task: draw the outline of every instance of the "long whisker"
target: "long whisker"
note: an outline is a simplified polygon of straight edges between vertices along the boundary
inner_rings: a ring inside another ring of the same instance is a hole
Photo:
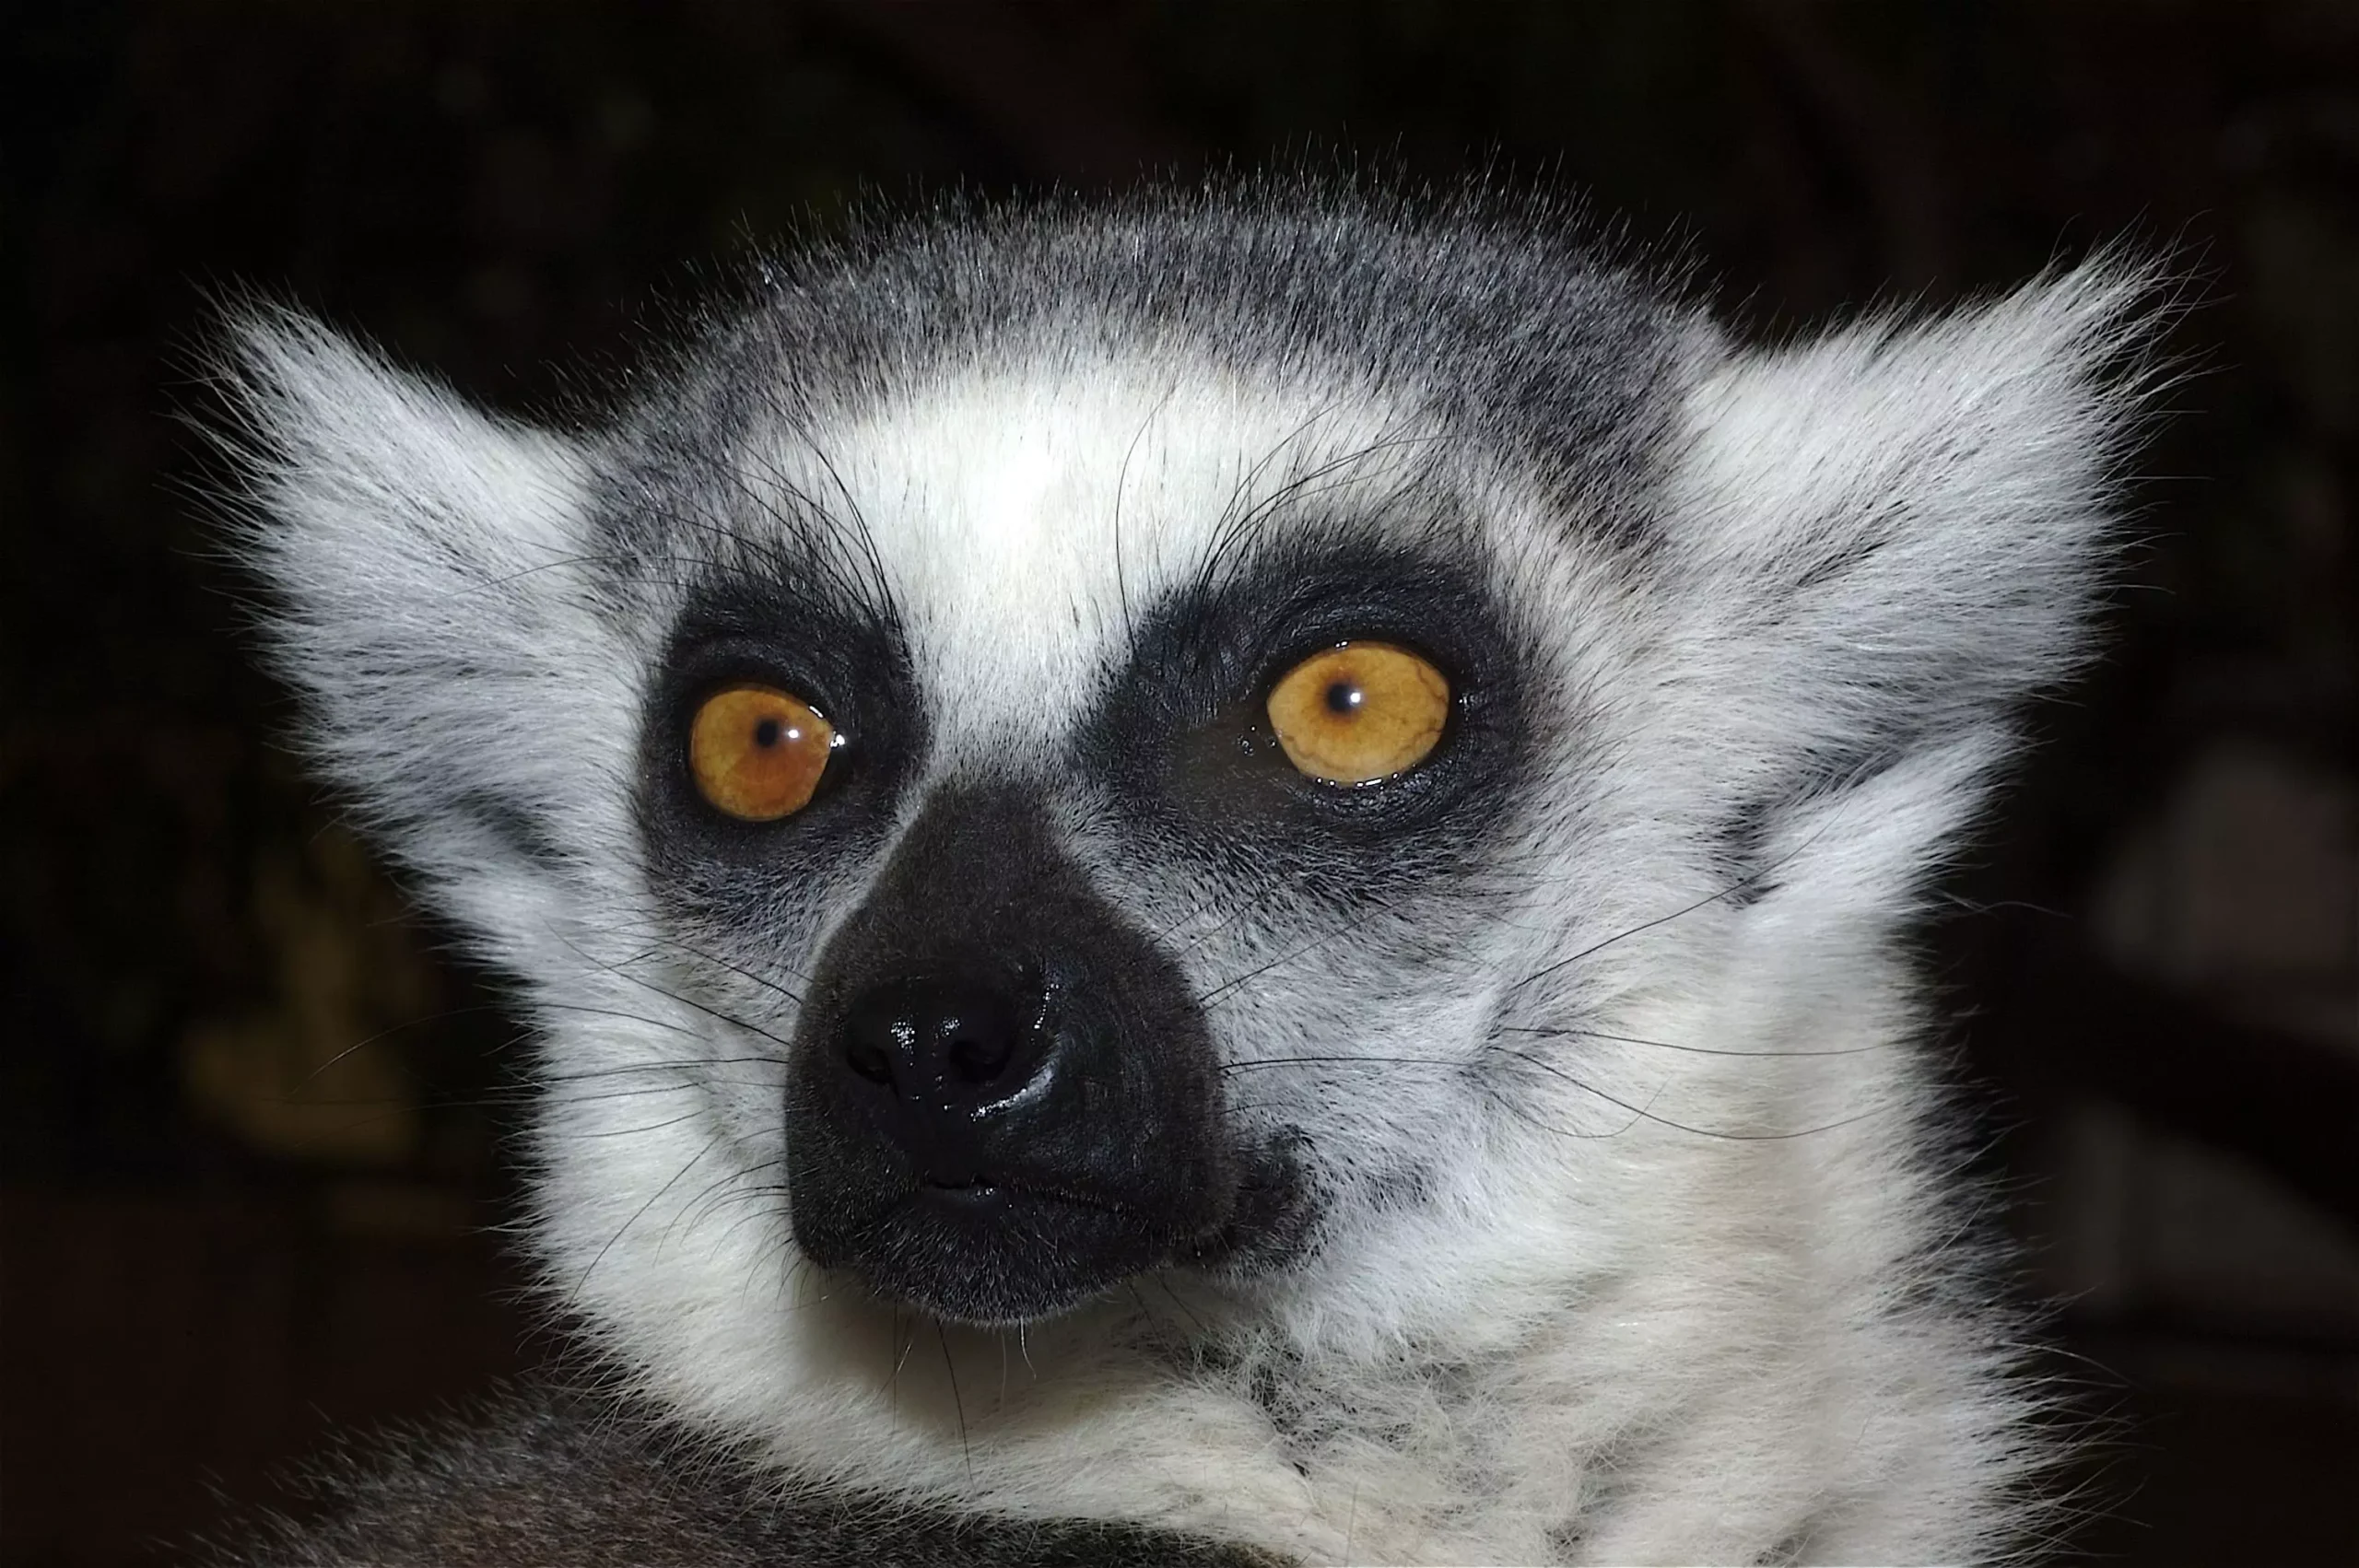
[[[1813,846],[1833,825],[1832,821],[1824,824],[1787,854],[1677,909],[1622,930],[1567,955],[1557,958],[1510,985],[1505,994],[1511,999],[1535,982],[1633,938],[1669,924],[1759,884]]]
[[[449,1009],[406,1020],[374,1032],[338,1051],[307,1073],[298,1088],[311,1082],[361,1050],[410,1030],[463,1017],[489,1013],[512,1016],[513,1010],[500,1003],[484,1002]],[[654,1025],[657,1021],[639,1020]],[[506,1044],[514,1045],[517,1040],[511,1039]]]
[[[1837,1047],[1755,1051],[1696,1046],[1582,1028],[1526,1026],[1496,1024],[1494,1032],[1552,1038],[1591,1038],[1704,1056],[1768,1059],[1807,1058],[1843,1057],[1889,1048],[1883,1045]]]
[[[944,1325],[937,1317],[935,1321],[938,1340],[943,1352],[957,1422],[968,1485],[972,1487],[974,1480],[967,1422],[952,1354]]]
[[[605,1067],[574,1070],[540,1075],[540,1082],[553,1083],[587,1082],[633,1073],[668,1071],[696,1073],[706,1068],[745,1065],[789,1066],[785,1058],[764,1054],[651,1060]]]
[[[1113,562],[1125,644],[1135,645],[1136,634],[1125,562],[1122,524],[1122,509],[1131,466],[1139,447],[1152,427],[1176,395],[1180,385],[1176,380],[1142,421],[1126,449],[1119,470],[1111,510]]]
[[[705,1187],[683,1209],[667,1229],[667,1236],[671,1230],[682,1227],[693,1229],[707,1205],[719,1194],[726,1197],[731,1188],[751,1177],[757,1177],[765,1172],[782,1169],[783,1161],[775,1159],[746,1169],[731,1171]]]
[[[656,984],[640,976],[628,972],[621,965],[635,961],[628,958],[620,964],[604,964],[585,953],[560,934],[557,938],[593,967],[635,985],[721,1022],[746,1031],[786,1049],[792,1049],[792,1042],[746,1020]]]
[[[697,1153],[660,1188],[644,1200],[598,1251],[567,1296],[567,1308],[569,1312],[603,1259],[626,1233],[656,1203],[722,1142],[723,1135],[716,1133],[702,1145]]]
[[[1244,985],[1283,965],[1297,961],[1330,942],[1360,928],[1379,917],[1391,914],[1391,905],[1380,903],[1375,908],[1361,912],[1299,946],[1264,962],[1227,980],[1219,983],[1194,999],[1200,1007],[1209,1008],[1225,996],[1232,994]]]
[[[1638,1118],[1694,1135],[1733,1141],[1781,1141],[1827,1131],[1867,1118],[1871,1111],[1806,1129],[1774,1132],[1736,1132],[1696,1127],[1653,1113],[1649,1106],[1636,1105],[1597,1086],[1535,1054],[1494,1046],[1493,1050],[1522,1061]],[[1473,1071],[1474,1062],[1440,1058],[1334,1054],[1265,1058],[1224,1064],[1220,1072],[1283,1066],[1431,1067],[1461,1073]],[[1567,1136],[1601,1136],[1596,1134],[1574,1134],[1566,1129],[1550,1128]]]
[[[788,1001],[799,1006],[804,1002],[799,992],[768,977],[691,944],[673,939],[658,936],[650,939],[698,960],[724,969],[772,992]],[[810,977],[802,971],[789,969],[798,978],[808,984]]]

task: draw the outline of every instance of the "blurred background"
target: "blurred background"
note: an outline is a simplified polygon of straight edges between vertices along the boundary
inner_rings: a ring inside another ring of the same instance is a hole
[[[2065,1556],[2120,1563],[2359,1562],[2359,1046],[2353,523],[2359,477],[2359,5],[2320,4],[1485,4],[1440,0],[579,6],[84,1],[0,13],[0,1558],[12,1564],[158,1563],[333,1429],[428,1414],[546,1354],[499,1241],[512,1090],[498,984],[454,956],[288,755],[288,701],[255,671],[202,507],[205,389],[192,370],[210,290],[245,283],[302,300],[497,406],[525,413],[628,363],[643,302],[692,298],[789,231],[826,232],[861,195],[1121,184],[1139,172],[1343,147],[1427,178],[1485,165],[1591,193],[1639,239],[1694,257],[1741,333],[1771,338],[1880,300],[1952,301],[2124,233],[2176,251],[2200,300],[2167,345],[2194,371],[2142,461],[2133,556],[2101,670],[2036,717],[2041,745],[1926,942],[2028,1255],[2025,1290],[2060,1303],[2056,1364],[2116,1426],[2085,1465],[2092,1515]]]

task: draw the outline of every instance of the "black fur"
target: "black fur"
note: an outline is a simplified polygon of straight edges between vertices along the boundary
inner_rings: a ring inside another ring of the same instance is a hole
[[[473,1428],[422,1432],[372,1457],[349,1458],[299,1483],[298,1498],[336,1500],[324,1520],[302,1524],[277,1518],[210,1557],[210,1568],[813,1568],[848,1562],[891,1568],[1278,1568],[1281,1560],[1253,1549],[1102,1522],[955,1515],[855,1494],[800,1495],[663,1425],[644,1411],[610,1399],[539,1391],[515,1399]]]
[[[788,1200],[798,1245],[815,1263],[852,1268],[885,1293],[963,1321],[1015,1323],[1060,1313],[1129,1277],[1214,1248],[1231,1225],[1252,1163],[1224,1124],[1215,1050],[1180,970],[1097,894],[1060,851],[1039,806],[1021,787],[937,791],[911,823],[863,902],[827,942],[805,1000],[786,1094]],[[864,994],[922,977],[1014,997],[1042,1062],[1021,1091],[982,1105],[930,1108],[925,1140],[965,1171],[952,1187],[935,1179],[855,1074],[842,1071],[844,1021]],[[1233,1246],[1257,1251],[1263,1237],[1244,1236]]]

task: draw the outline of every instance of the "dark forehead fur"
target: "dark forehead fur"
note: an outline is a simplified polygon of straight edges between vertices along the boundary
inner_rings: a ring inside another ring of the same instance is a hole
[[[1294,179],[1144,191],[1109,202],[948,203],[923,216],[869,219],[849,239],[764,264],[751,306],[709,336],[668,393],[643,404],[635,455],[642,462],[719,457],[750,430],[779,422],[804,433],[963,369],[1062,354],[1080,375],[1105,351],[1181,349],[1217,364],[1343,385],[1364,380],[1419,409],[1479,453],[1499,452],[1538,481],[1569,519],[1604,537],[1644,543],[1647,490],[1680,393],[1713,342],[1700,312],[1676,302],[1653,276],[1621,263],[1562,205],[1466,192],[1420,200]]]

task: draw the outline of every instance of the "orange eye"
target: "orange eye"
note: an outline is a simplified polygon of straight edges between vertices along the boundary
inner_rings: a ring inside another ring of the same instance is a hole
[[[839,737],[815,709],[791,694],[770,687],[747,685],[726,688],[707,698],[696,713],[689,734],[688,759],[697,785],[708,802],[731,816],[752,822],[776,821],[799,810],[810,802]]]
[[[1425,759],[1438,743],[1449,718],[1451,696],[1448,679],[1426,660],[1400,647],[1379,642],[1345,642],[1302,661],[1278,682],[1266,703],[1270,722],[1289,760],[1305,775],[1326,783],[1348,786],[1373,783],[1407,770]]]

